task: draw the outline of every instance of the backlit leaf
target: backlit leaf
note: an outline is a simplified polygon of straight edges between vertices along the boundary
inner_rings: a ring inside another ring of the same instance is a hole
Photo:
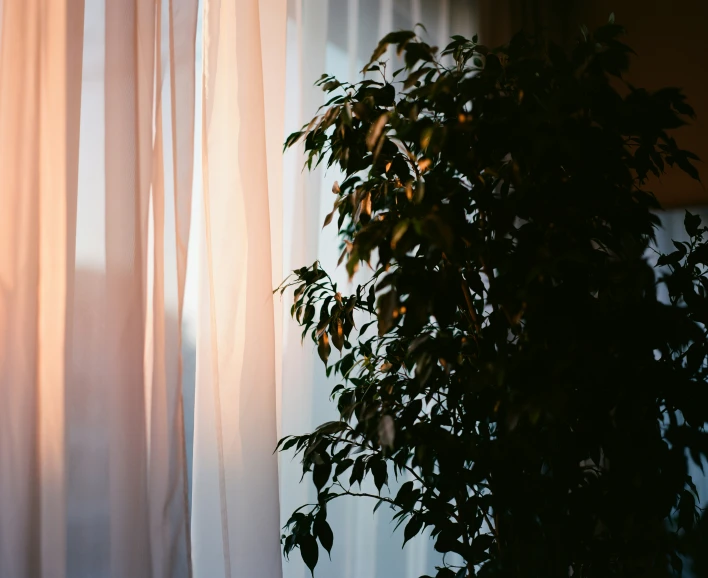
[[[326,365],[331,351],[331,347],[329,343],[329,339],[325,330],[319,337],[318,342],[318,353],[321,360],[322,360]]]

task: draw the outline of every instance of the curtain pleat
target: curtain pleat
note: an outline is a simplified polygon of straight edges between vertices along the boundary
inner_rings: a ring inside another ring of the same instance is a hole
[[[165,350],[167,369],[166,423],[164,432],[168,464],[164,473],[166,494],[163,499],[165,505],[162,514],[162,530],[167,539],[164,545],[163,558],[169,562],[163,569],[164,578],[187,578],[192,575],[188,487],[184,423],[184,407],[182,393],[183,371],[182,348],[182,324],[187,266],[187,252],[190,234],[194,154],[196,34],[199,0],[169,0],[168,11],[170,98],[169,102],[172,146],[172,220],[166,225],[175,256],[165,262],[171,265],[172,274],[167,277],[168,297],[176,298],[176,313],[165,320],[164,330],[166,338]]]
[[[4,1],[0,6],[0,434],[0,571],[2,578],[190,577],[189,520],[180,369],[181,321],[190,220],[194,138],[195,43],[198,0],[108,0],[84,4],[83,0]]]
[[[204,69],[202,162],[204,209],[204,291],[200,298],[203,308],[208,304],[208,315],[202,315],[198,334],[192,529],[195,576],[211,577],[257,576],[267,578],[281,575],[277,458],[272,454],[276,441],[276,400],[275,347],[267,150],[264,96],[264,69],[260,35],[261,25],[258,0],[206,0],[204,15]],[[282,19],[286,7],[285,2],[272,5],[276,22]]]
[[[74,121],[79,97],[81,39],[66,16],[81,17],[81,4],[71,0],[29,0],[0,4],[0,226],[0,450],[0,576],[11,578],[29,576],[65,576],[65,487],[63,390],[66,376],[67,345],[67,304],[70,299],[73,256],[68,248],[73,240],[75,195],[76,125]]]
[[[109,474],[111,570],[118,576],[150,577],[151,568],[148,496],[147,445],[144,362],[147,279],[148,207],[151,177],[155,30],[155,7],[153,2],[126,2],[122,0],[106,0],[105,41],[105,238],[107,357],[105,374],[110,395]]]
[[[169,328],[169,335],[177,336],[176,351],[177,372],[171,388],[169,430],[171,465],[169,479],[174,480],[169,492],[172,502],[171,515],[167,522],[174,529],[173,538],[169,546],[172,551],[179,552],[179,559],[187,563],[186,571],[182,571],[181,576],[192,576],[188,473],[185,434],[185,417],[183,397],[184,365],[182,356],[183,346],[182,334],[188,251],[191,223],[195,139],[196,55],[196,40],[199,0],[169,0],[169,35],[172,151],[176,264],[177,314],[174,326]]]
[[[260,34],[263,76],[263,89],[269,209],[270,216],[272,288],[278,287],[284,278],[283,255],[284,240],[283,231],[283,206],[282,189],[283,175],[282,146],[285,135],[286,61],[286,34],[287,11],[284,7],[286,0],[259,0]],[[281,432],[282,412],[281,402],[282,398],[283,312],[280,302],[277,298],[273,300],[274,314],[274,345],[276,393],[276,422],[278,438]]]

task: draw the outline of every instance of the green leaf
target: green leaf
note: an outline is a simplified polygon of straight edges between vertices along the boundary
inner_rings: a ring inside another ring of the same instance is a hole
[[[296,544],[296,536],[293,534],[289,534],[285,539],[283,543],[283,552],[286,559],[289,559],[289,555]]]
[[[401,239],[408,229],[409,225],[409,220],[404,220],[397,223],[394,229],[391,239],[391,246],[394,250],[397,244]]]
[[[692,164],[687,155],[686,151],[674,151],[673,159],[680,168],[692,178],[695,180],[700,181],[700,176],[696,167]]]
[[[317,564],[319,555],[317,542],[314,536],[308,533],[299,537],[298,540],[302,559],[311,572],[311,574],[314,578],[314,569]]]
[[[408,481],[402,485],[398,492],[394,501],[399,504],[405,503],[405,498],[412,493],[413,489],[413,481]]]
[[[701,219],[700,215],[690,213],[688,210],[686,210],[684,220],[684,226],[689,237],[694,237],[698,236],[698,230],[701,224]]]
[[[489,534],[479,534],[474,540],[472,545],[472,549],[476,558],[481,558],[483,552],[484,552],[492,547],[495,541],[494,535]]]
[[[320,336],[318,340],[318,354],[320,358],[326,366],[331,351],[331,347],[329,343],[329,339],[325,330]]]
[[[313,475],[313,481],[318,491],[321,491],[323,487],[327,484],[332,469],[331,463],[327,462],[322,464],[316,465],[314,466]]]
[[[315,309],[314,305],[310,304],[305,307],[305,310],[302,322],[303,325],[306,325],[312,321],[314,317],[315,313]]]
[[[413,514],[404,529],[404,538],[403,547],[411,539],[418,534],[421,530],[423,526],[423,521],[421,517],[416,514]]]
[[[405,53],[404,60],[407,68],[411,69],[421,60],[428,62],[433,61],[433,53],[431,47],[424,43],[409,42],[405,47]]]
[[[382,336],[388,332],[395,325],[398,314],[398,300],[396,291],[392,288],[391,290],[381,295],[378,300],[378,309],[377,313],[378,317],[378,325],[379,335]]]
[[[657,266],[671,265],[675,265],[679,263],[684,256],[685,252],[679,251],[675,251],[667,255],[660,255],[657,261]]]
[[[435,550],[444,554],[450,552],[460,553],[461,549],[461,544],[458,539],[457,535],[446,527],[438,535],[434,545]],[[478,537],[475,541],[479,540],[479,537]]]
[[[331,527],[323,516],[316,516],[313,525],[313,530],[323,548],[327,551],[327,552],[331,559],[331,551],[333,544],[334,536]]]
[[[286,451],[293,447],[297,442],[298,438],[294,437],[290,437],[289,439],[285,438],[284,439],[280,441],[282,442],[286,439],[288,440],[282,445],[279,449],[280,452]]]
[[[353,459],[346,458],[336,464],[334,475],[335,479],[344,472],[351,467],[354,463]]]
[[[708,243],[704,243],[697,246],[688,257],[688,262],[692,264],[701,264],[708,265]]]
[[[672,239],[672,243],[675,247],[682,255],[682,257],[686,255],[687,251],[687,246],[685,243],[674,241]]]
[[[375,149],[387,123],[389,117],[388,112],[380,115],[374,123],[372,123],[366,138],[366,144],[369,151],[371,151]]]
[[[383,503],[385,503],[387,502],[383,499],[378,499],[373,509],[373,513],[377,513],[376,512]]]
[[[410,73],[404,82],[403,87],[404,90],[408,89],[416,84],[420,79],[424,75],[434,69],[423,66],[417,70]]]
[[[412,481],[410,481],[403,484],[399,490],[394,501],[405,511],[408,511],[413,508],[420,495],[420,491],[414,489],[414,485]]]
[[[361,484],[365,471],[365,467],[366,465],[363,459],[363,456],[359,456],[356,460],[350,476],[349,483],[351,486],[357,483]]]
[[[347,424],[341,421],[338,420],[334,421],[327,422],[319,426],[316,430],[318,435],[326,435],[338,433],[347,429]]]
[[[331,331],[332,343],[337,349],[341,353],[344,342],[344,336],[342,320],[339,318],[337,318]]]
[[[386,484],[388,476],[386,463],[383,459],[379,459],[371,461],[371,470],[374,477],[374,481],[376,486],[379,491],[381,491],[382,487]]]

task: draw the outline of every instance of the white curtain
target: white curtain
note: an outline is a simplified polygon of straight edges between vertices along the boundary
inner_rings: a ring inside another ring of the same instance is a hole
[[[194,77],[197,0],[144,1],[3,0],[0,67],[0,287],[0,575],[6,578],[84,576],[178,577],[190,575],[189,519],[181,390],[180,331],[190,219],[194,133]]]
[[[281,266],[280,246],[271,244],[270,214],[280,215],[280,143],[283,132],[285,33],[285,3],[272,0],[240,0],[206,0],[203,14],[204,62],[202,99],[203,243],[200,279],[194,451],[193,513],[192,526],[195,575],[200,577],[281,576],[277,458],[272,453],[276,443],[276,342],[273,285]],[[271,236],[280,244],[278,231]]]
[[[274,0],[206,0],[200,8],[198,0],[1,0],[0,9],[0,573],[3,578],[88,577],[280,576],[277,459],[271,454],[276,440],[276,317],[270,290],[281,268],[278,250],[272,259],[268,214],[280,204],[280,167],[283,114],[264,111],[283,109],[285,4]],[[197,171],[204,176],[204,224],[198,223],[191,242],[210,257],[200,262],[205,290],[199,297],[199,383],[192,546],[182,388],[182,333],[190,237],[195,144],[203,140]],[[199,10],[204,11],[206,50],[203,77],[195,77]],[[203,129],[195,138],[195,95],[204,94],[198,125]],[[211,517],[212,496],[217,499],[217,514]],[[261,43],[261,22],[270,38]]]

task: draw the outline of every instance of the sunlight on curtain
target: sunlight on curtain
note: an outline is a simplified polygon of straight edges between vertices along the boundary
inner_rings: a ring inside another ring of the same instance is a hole
[[[3,294],[0,306],[0,429],[0,574],[3,578],[50,577],[177,577],[190,575],[186,475],[180,387],[180,323],[189,230],[194,112],[194,53],[198,0],[93,1],[73,0],[3,1],[0,106],[1,282]]]
[[[28,0],[22,3],[8,1],[1,4],[0,55],[0,329],[0,505],[0,574],[9,578],[47,574],[56,563],[62,577],[66,544],[64,491],[66,487],[63,394],[67,376],[67,306],[70,298],[73,263],[68,248],[73,238],[75,201],[76,121],[81,49],[81,3],[68,0]]]
[[[276,443],[276,346],[273,298],[273,253],[280,264],[279,249],[271,250],[270,211],[280,209],[279,195],[273,186],[269,200],[269,179],[280,178],[278,136],[283,134],[282,113],[267,119],[266,104],[282,107],[284,43],[280,40],[263,52],[260,35],[262,18],[267,18],[269,35],[285,27],[285,4],[253,0],[205,0],[203,21],[204,61],[202,102],[203,250],[201,254],[194,448],[193,513],[192,526],[195,575],[207,577],[261,576],[265,578],[281,576],[277,457],[272,453]],[[264,99],[264,86],[275,93]],[[278,156],[268,160],[267,151]]]

